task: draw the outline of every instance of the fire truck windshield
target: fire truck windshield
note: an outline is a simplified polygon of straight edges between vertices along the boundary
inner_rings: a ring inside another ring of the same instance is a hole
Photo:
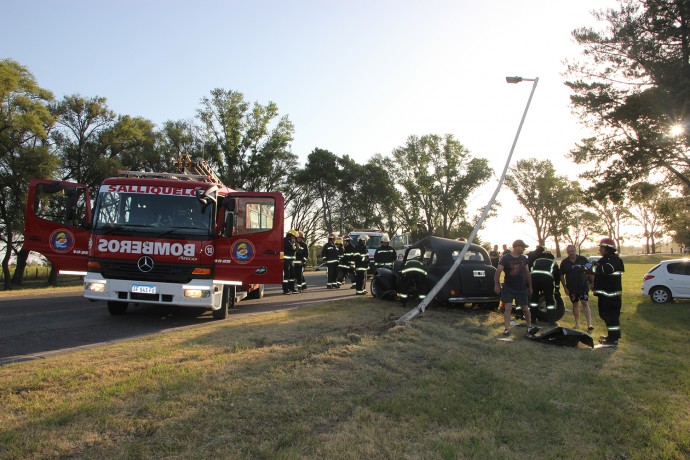
[[[101,190],[98,196],[94,216],[93,232],[107,234],[125,234],[130,235],[139,233],[143,236],[150,237],[166,237],[178,239],[199,239],[208,237],[213,226],[214,205],[204,206],[195,196],[179,196],[168,194],[155,194],[120,192]]]

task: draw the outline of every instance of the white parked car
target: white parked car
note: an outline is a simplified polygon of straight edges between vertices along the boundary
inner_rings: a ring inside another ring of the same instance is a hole
[[[654,303],[666,303],[670,302],[675,298],[690,298],[690,259],[677,259],[673,260],[662,261],[647,272],[643,279],[642,290],[643,295],[649,295],[651,299]]]

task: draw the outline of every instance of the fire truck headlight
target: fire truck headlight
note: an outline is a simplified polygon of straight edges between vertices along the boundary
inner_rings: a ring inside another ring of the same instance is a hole
[[[210,290],[206,289],[184,289],[184,295],[185,297],[194,298],[205,298],[210,297]]]
[[[85,285],[85,290],[93,292],[102,293],[104,293],[106,289],[106,282],[104,281],[93,281],[95,282],[90,282]]]

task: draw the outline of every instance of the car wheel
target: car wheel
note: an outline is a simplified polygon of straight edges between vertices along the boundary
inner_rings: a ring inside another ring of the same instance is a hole
[[[564,316],[565,310],[564,302],[560,296],[555,296],[555,308],[551,309],[547,309],[545,303],[544,296],[540,297],[538,306],[536,309],[532,309],[532,311],[536,310],[535,315],[537,320],[540,321],[550,323],[554,323],[560,320]]]
[[[396,292],[391,290],[387,290],[382,281],[376,275],[372,280],[370,284],[370,291],[373,297],[378,299],[387,300],[395,300]]]
[[[128,302],[107,301],[107,305],[110,315],[122,315],[126,313],[128,306]]]
[[[669,303],[673,298],[671,294],[670,290],[662,286],[658,286],[651,289],[649,294],[652,301],[658,304]]]

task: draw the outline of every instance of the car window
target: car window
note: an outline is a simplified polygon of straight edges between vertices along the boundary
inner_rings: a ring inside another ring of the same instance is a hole
[[[683,263],[681,264],[683,268],[683,272],[682,274],[686,275],[690,275],[690,263]]]
[[[684,264],[680,263],[670,263],[667,265],[667,269],[668,273],[677,275],[686,274]]]
[[[482,262],[485,260],[484,259],[481,253],[476,251],[470,250],[468,250],[463,259],[463,261],[475,261]],[[460,256],[460,252],[462,252],[458,250],[454,250],[452,254],[452,257],[454,261]]]

